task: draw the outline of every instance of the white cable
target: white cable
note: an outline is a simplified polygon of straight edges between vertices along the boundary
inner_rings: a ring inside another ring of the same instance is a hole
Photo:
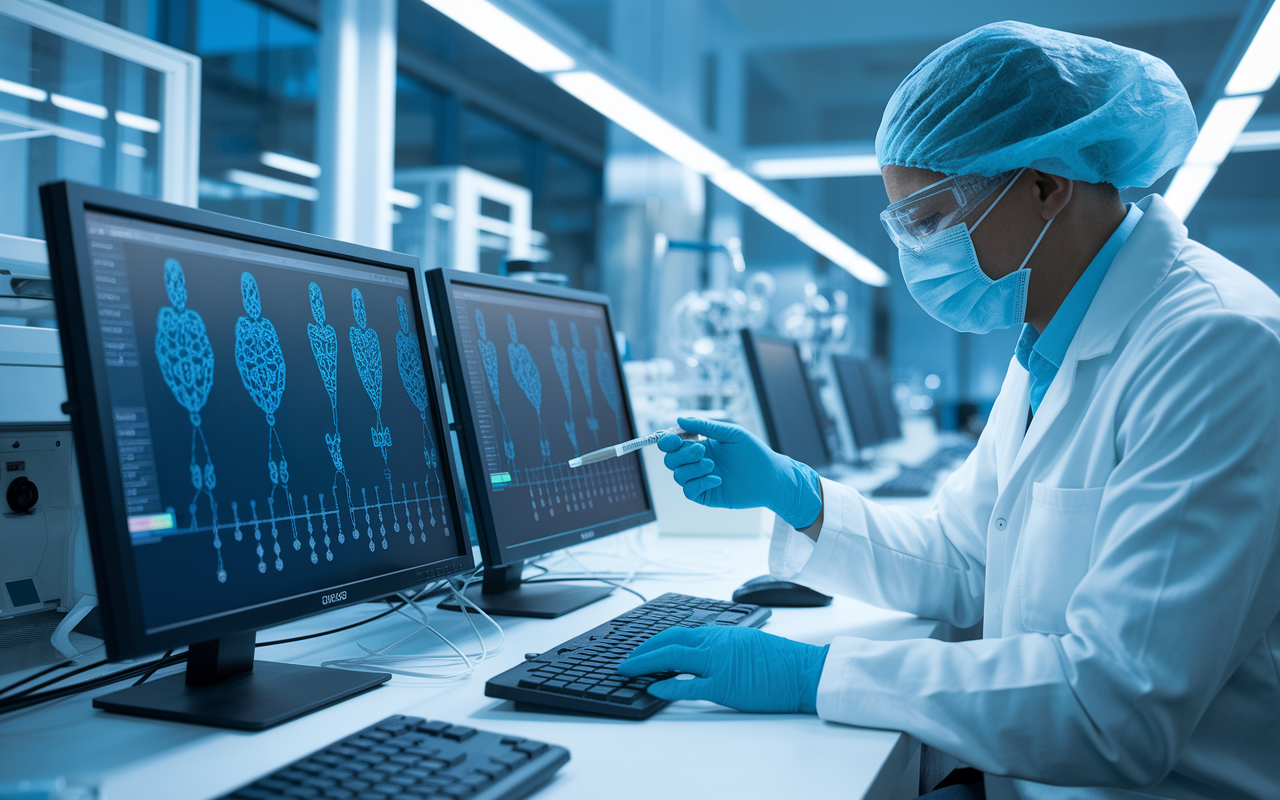
[[[469,654],[429,624],[428,617],[417,601],[441,586],[439,582],[425,588],[412,597],[397,595],[405,604],[395,609],[399,614],[417,623],[418,627],[390,643],[376,648],[357,642],[357,646],[366,654],[353,658],[324,661],[321,666],[368,671],[377,671],[430,680],[441,686],[463,683],[470,679],[481,662],[500,651],[505,644],[505,634],[495,621],[464,596],[450,582],[450,588],[461,603],[477,609],[486,620],[498,630],[501,637],[499,646],[491,651],[474,621],[463,611],[480,644],[480,654]],[[410,654],[398,655],[388,652],[424,631],[431,633],[453,651],[454,655]],[[446,667],[450,664],[459,665],[459,669],[448,671],[433,669],[410,668],[411,663],[424,663],[433,668]],[[479,573],[478,569],[464,580],[464,587],[474,581]],[[416,618],[406,611],[406,607],[416,612]]]

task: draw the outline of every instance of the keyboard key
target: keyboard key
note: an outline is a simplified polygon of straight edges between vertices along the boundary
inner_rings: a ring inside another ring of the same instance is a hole
[[[451,727],[450,723],[437,721],[430,721],[421,723],[416,726],[416,730],[435,736],[440,734],[444,730]]]
[[[531,756],[536,756],[549,749],[549,745],[545,743],[536,741],[527,741],[514,747],[515,751],[526,753]]]

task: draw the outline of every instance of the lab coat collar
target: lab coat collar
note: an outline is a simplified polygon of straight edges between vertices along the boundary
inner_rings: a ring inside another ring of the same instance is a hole
[[[1167,276],[1175,259],[1186,245],[1187,229],[1161,196],[1153,194],[1136,203],[1143,215],[1127,241],[1117,254],[1080,326],[1074,348],[1077,362],[1110,354],[1134,314]]]
[[[1187,230],[1161,197],[1153,193],[1136,204],[1144,214],[1118,253],[1087,311],[1058,371],[1018,447],[1010,477],[1025,466],[1029,457],[1071,395],[1079,362],[1110,354],[1135,313],[1167,276],[1177,255],[1185,247]],[[1030,376],[1023,371],[1028,393],[1030,385]],[[1024,403],[1020,420],[1025,424],[1026,407]]]

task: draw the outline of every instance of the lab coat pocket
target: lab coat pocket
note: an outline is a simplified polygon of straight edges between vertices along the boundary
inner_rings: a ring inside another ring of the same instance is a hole
[[[1068,633],[1065,612],[1069,599],[1088,570],[1093,538],[1104,489],[1064,489],[1033,483],[1031,500],[1017,550],[1022,625],[1026,630],[1047,633]]]

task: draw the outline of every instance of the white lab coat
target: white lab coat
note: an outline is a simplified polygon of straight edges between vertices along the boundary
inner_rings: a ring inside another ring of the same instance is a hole
[[[987,773],[988,798],[1280,798],[1280,299],[1248,273],[1193,240],[1160,196],[1140,201],[1145,214],[1113,262],[1028,431],[1029,374],[1013,360],[985,431],[965,464],[946,481],[929,515],[869,502],[852,489],[824,479],[825,517],[817,544],[782,523],[775,529],[770,556],[773,573],[830,592],[968,627],[983,621],[984,639],[968,642],[835,640],[826,661],[818,691],[817,714],[830,721],[900,730]]]

